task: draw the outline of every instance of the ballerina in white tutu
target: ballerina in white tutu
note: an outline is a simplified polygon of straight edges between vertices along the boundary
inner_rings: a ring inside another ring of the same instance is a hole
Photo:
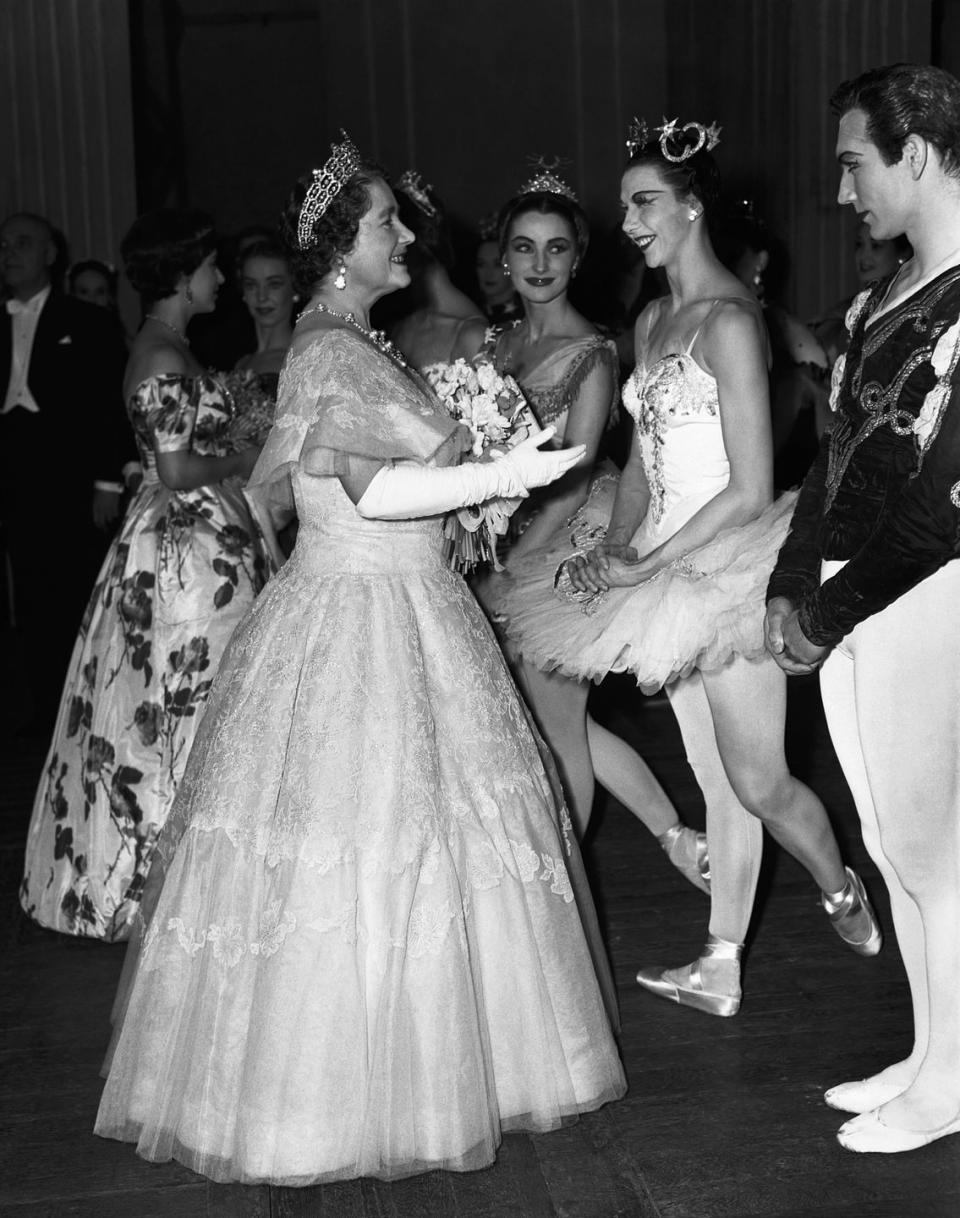
[[[625,233],[643,252],[647,265],[665,269],[671,294],[652,303],[639,317],[636,330],[637,366],[624,391],[624,402],[636,421],[636,432],[602,544],[571,559],[554,545],[510,565],[515,578],[500,605],[508,617],[507,632],[527,660],[548,671],[599,679],[611,671],[630,671],[647,691],[666,686],[683,735],[689,761],[705,795],[711,878],[711,913],[707,943],[694,964],[675,969],[643,969],[637,981],[657,995],[719,1015],[735,1015],[741,999],[740,962],[760,865],[763,826],[811,872],[838,933],[859,953],[879,951],[880,935],[858,877],[844,866],[823,806],[812,792],[788,773],[784,752],[785,678],[764,650],[764,588],[788,522],[793,498],[772,503],[772,464],[765,333],[757,302],[712,252],[704,214],[718,197],[718,174],[710,151],[717,131],[693,122],[682,129],[668,123],[649,139],[643,123],[631,129],[631,158],[620,186]],[[573,531],[586,530],[600,517],[600,503],[589,503]]]
[[[588,248],[588,221],[572,189],[544,164],[501,209],[498,226],[504,271],[522,301],[524,317],[492,334],[480,354],[517,379],[539,423],[556,428],[556,443],[583,443],[587,449],[581,462],[556,483],[528,499],[515,518],[515,538],[505,557],[506,569],[475,583],[475,591],[496,611],[501,588],[510,586],[512,565],[531,552],[559,544],[568,553],[569,521],[588,502],[586,513],[595,513],[603,503],[607,520],[619,470],[610,460],[597,457],[619,399],[617,347],[574,308],[567,293]],[[582,838],[589,823],[597,779],[655,835],[673,865],[700,890],[709,893],[709,867],[705,836],[682,824],[675,808],[641,756],[624,741],[587,714],[589,684],[520,660],[514,669],[559,767],[578,835]]]
[[[148,1160],[175,1159],[214,1179],[301,1185],[360,1176],[392,1178],[436,1168],[468,1171],[491,1163],[503,1129],[549,1130],[624,1093],[625,1083],[611,1028],[612,988],[569,819],[488,623],[465,583],[443,558],[443,512],[498,496],[523,497],[579,461],[583,448],[539,452],[550,430],[488,463],[458,463],[467,435],[366,318],[374,299],[409,282],[403,255],[411,239],[384,178],[346,141],[295,193],[285,220],[297,284],[312,289],[283,371],[276,423],[250,482],[283,505],[296,501],[300,528],[294,553],[238,628],[223,660],[175,808],[145,895],[146,930],[97,1119],[98,1134],[133,1142]]]

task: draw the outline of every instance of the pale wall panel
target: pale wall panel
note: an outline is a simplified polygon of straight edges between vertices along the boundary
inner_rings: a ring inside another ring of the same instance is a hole
[[[125,0],[0,0],[0,97],[5,117],[0,136],[4,172],[0,177],[0,210],[4,215],[18,209],[40,212],[66,233],[73,259],[91,256],[116,261],[119,239],[135,215],[135,198],[127,11]]]

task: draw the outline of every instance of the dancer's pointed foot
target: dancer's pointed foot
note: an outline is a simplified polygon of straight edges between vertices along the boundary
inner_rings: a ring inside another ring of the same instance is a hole
[[[847,882],[842,889],[835,893],[821,892],[821,902],[831,922],[841,939],[857,953],[866,956],[877,955],[882,945],[882,934],[875,914],[860,878],[851,868],[846,867]]]
[[[657,839],[669,860],[688,881],[703,892],[710,894],[710,868],[706,835],[678,822],[665,832],[658,835]]]
[[[653,994],[673,1002],[722,1017],[736,1015],[741,1002],[740,961],[743,945],[710,935],[699,958],[691,965],[675,969],[659,968],[641,969],[637,975],[637,983]]]

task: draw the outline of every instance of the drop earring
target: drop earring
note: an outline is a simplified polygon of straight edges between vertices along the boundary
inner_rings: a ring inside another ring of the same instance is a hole
[[[701,213],[696,210],[691,208],[689,211],[689,220],[692,222],[698,218]]]
[[[510,271],[508,265],[504,262],[502,265],[502,271],[504,276],[508,278],[510,277]]]
[[[341,260],[337,275],[334,281],[334,285],[336,289],[341,291],[345,290],[347,285],[346,280],[346,273],[347,269],[343,260]]]
[[[185,299],[188,304],[192,304],[194,299],[192,289],[188,281],[185,287]]]

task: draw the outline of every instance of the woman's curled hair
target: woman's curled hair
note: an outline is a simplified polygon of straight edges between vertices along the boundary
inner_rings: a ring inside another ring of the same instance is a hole
[[[340,257],[352,249],[356,241],[361,218],[370,208],[369,186],[376,179],[385,179],[385,172],[373,162],[364,162],[335,195],[326,209],[313,223],[310,242],[306,249],[299,249],[298,230],[301,209],[308,190],[313,182],[312,174],[302,175],[293,189],[282,212],[279,229],[297,291],[309,296],[319,282],[337,265]]]
[[[196,210],[159,209],[139,216],[121,242],[121,253],[127,278],[149,305],[175,294],[183,276],[189,277],[216,248],[217,241],[212,219],[206,213]]]

